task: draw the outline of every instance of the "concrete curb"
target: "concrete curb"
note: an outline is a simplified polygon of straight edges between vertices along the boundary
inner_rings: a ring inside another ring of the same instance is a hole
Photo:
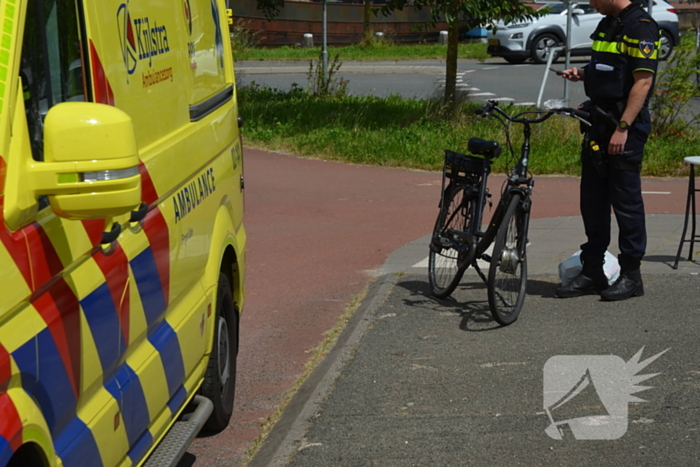
[[[332,391],[336,380],[347,362],[351,359],[367,330],[374,321],[372,316],[381,306],[391,293],[398,280],[398,274],[386,274],[374,280],[369,289],[367,297],[353,315],[333,348],[314,370],[295,395],[280,419],[275,425],[261,448],[248,465],[252,467],[275,466],[285,466],[294,452],[304,446],[304,438],[312,423],[311,419],[317,414],[322,403]]]

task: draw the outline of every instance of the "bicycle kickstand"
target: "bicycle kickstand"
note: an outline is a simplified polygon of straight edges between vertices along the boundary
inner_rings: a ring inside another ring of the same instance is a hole
[[[477,272],[480,277],[484,283],[484,284],[488,285],[488,283],[487,279],[483,273],[478,265],[477,261],[475,260],[473,263],[474,268]]]

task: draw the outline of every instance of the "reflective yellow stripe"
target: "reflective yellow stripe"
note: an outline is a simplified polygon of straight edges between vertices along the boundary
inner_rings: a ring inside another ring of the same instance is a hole
[[[610,53],[617,54],[621,53],[623,51],[618,49],[618,43],[616,42],[612,42],[594,41],[592,47],[593,51]],[[624,44],[619,44],[619,45],[624,46]]]
[[[631,44],[637,44],[640,42],[638,41],[640,40],[631,38],[628,36],[624,35],[622,39],[627,42]]]
[[[648,56],[643,54],[638,45],[639,41],[637,41],[637,45],[632,46],[628,45],[624,42],[616,43],[618,42],[612,42],[594,41],[592,47],[593,51],[616,54],[626,54],[631,57],[638,58],[657,59],[658,55],[659,43],[657,42],[653,52]]]
[[[638,58],[651,59],[657,59],[658,55],[658,47],[655,47],[653,52],[648,56],[643,54],[641,50],[638,48],[629,48],[627,54],[632,57]]]

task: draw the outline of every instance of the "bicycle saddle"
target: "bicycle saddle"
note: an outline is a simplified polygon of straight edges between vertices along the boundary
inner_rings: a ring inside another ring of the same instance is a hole
[[[471,153],[484,156],[485,157],[491,159],[499,157],[502,151],[502,147],[498,142],[494,141],[485,140],[480,138],[472,137],[468,142],[468,148]]]

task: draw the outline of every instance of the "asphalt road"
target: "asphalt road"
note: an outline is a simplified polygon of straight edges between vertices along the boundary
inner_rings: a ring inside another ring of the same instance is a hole
[[[395,62],[344,62],[337,75],[348,81],[348,91],[354,95],[375,95],[383,98],[394,93],[404,97],[425,99],[440,95],[444,81],[445,60],[418,60]],[[519,104],[534,104],[538,98],[545,68],[544,66],[529,63],[518,65],[509,64],[500,59],[488,59],[483,62],[475,60],[459,60],[458,65],[458,88],[472,99],[481,100],[498,99]],[[296,62],[238,62],[235,68],[241,85],[248,85],[252,82],[284,90],[290,89],[293,82],[302,87],[307,85],[308,64]],[[564,80],[549,71],[543,100],[564,97]],[[570,99],[573,104],[585,101],[582,85],[570,84]],[[581,65],[585,63],[586,59],[576,58],[571,63]],[[563,70],[563,59],[555,67]]]
[[[546,70],[546,66],[529,63],[517,65],[509,64],[499,58],[491,58],[482,62],[475,60],[459,60],[458,65],[458,92],[466,98],[476,101],[494,99],[519,105],[534,105],[538,100],[545,73],[547,76],[542,97],[543,103],[550,99],[564,99],[564,79]],[[394,94],[409,98],[427,99],[441,96],[444,89],[445,60],[417,60],[413,61],[372,62],[344,62],[337,75],[348,81],[348,92],[353,95],[372,95],[382,97]],[[245,61],[236,63],[236,70],[240,85],[248,85],[252,82],[284,90],[290,89],[293,83],[303,87],[307,86],[308,63],[292,62],[255,62]],[[569,105],[575,106],[587,100],[581,83],[569,83]],[[700,114],[700,99],[690,99],[685,116]],[[582,66],[588,61],[588,57],[573,57],[570,66]],[[564,69],[564,61],[560,60],[552,68]],[[660,66],[667,66],[665,61]]]

